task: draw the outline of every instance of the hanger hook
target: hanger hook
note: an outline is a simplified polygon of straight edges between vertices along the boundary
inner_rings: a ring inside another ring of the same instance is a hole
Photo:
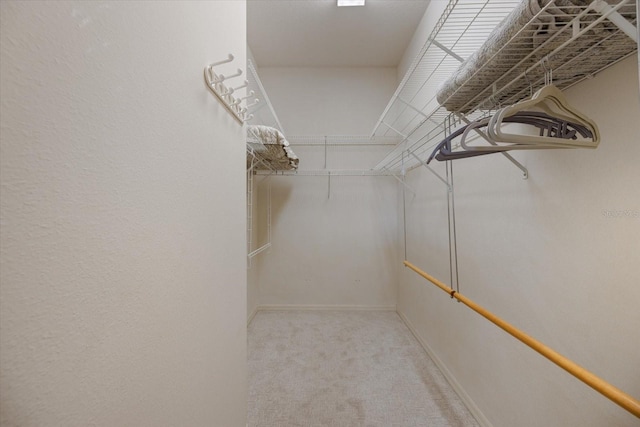
[[[208,66],[211,67],[212,69],[212,67],[227,63],[232,62],[234,59],[234,55],[230,53],[229,55],[228,53],[228,57],[227,59],[212,63]]]
[[[241,98],[242,100],[243,98],[243,100],[252,98],[255,94],[255,93],[252,89],[248,94],[247,96]]]
[[[534,96],[533,95],[533,88],[532,83],[527,73],[527,70],[524,71],[524,76],[526,80],[529,85],[530,93],[530,97]]]
[[[495,97],[495,93],[492,93],[490,96],[492,110],[494,108],[499,109],[498,103]]]
[[[552,67],[550,61],[549,55],[546,55],[541,62],[542,66],[544,67],[545,73],[545,85],[551,85],[553,82],[553,74]]]
[[[249,108],[250,108],[256,105],[260,102],[260,99],[255,97],[254,102],[250,103],[252,104],[247,104],[246,107]]]
[[[249,82],[247,81],[249,80],[244,80],[243,84],[234,88],[236,90],[238,90],[242,88],[247,87]]]
[[[226,76],[222,74],[218,75],[218,82],[222,82],[228,79],[229,79],[241,76],[243,72],[242,70],[238,68],[236,73],[231,75],[226,75]]]

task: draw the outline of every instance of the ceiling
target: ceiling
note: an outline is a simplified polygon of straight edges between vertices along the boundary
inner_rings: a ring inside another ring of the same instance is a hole
[[[394,67],[398,65],[427,7],[429,0],[367,0],[364,7],[337,7],[336,0],[247,0],[247,21],[248,43],[259,67]]]

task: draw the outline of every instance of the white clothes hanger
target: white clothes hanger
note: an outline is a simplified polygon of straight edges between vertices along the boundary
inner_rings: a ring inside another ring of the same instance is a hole
[[[487,118],[473,123],[470,123],[461,135],[460,146],[467,151],[490,152],[496,152],[516,150],[552,149],[561,148],[576,148],[575,144],[570,144],[566,143],[567,139],[557,138],[549,138],[555,141],[551,144],[533,144],[529,143],[525,144],[519,143],[510,143],[505,145],[487,146],[479,146],[469,145],[467,142],[467,137],[470,132],[475,130],[480,127],[488,126],[491,118]],[[487,134],[482,134],[483,137],[491,138]]]
[[[556,145],[561,144],[565,146],[596,148],[600,141],[600,134],[596,123],[587,116],[568,103],[563,93],[554,84],[549,84],[540,89],[529,99],[501,109],[490,119],[487,130],[489,138],[498,143],[504,143]],[[574,140],[562,139],[546,136],[537,136],[516,134],[504,132],[502,128],[504,118],[512,115],[520,111],[531,110],[535,108],[540,109],[550,115],[562,120],[582,125],[590,131],[592,138]]]

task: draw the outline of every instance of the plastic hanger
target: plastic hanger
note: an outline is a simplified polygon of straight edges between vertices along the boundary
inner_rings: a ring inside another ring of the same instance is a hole
[[[555,145],[559,144],[577,147],[595,148],[599,145],[600,135],[596,123],[584,114],[568,103],[563,93],[554,84],[549,84],[540,89],[529,99],[501,109],[490,119],[487,129],[489,138],[498,143],[508,143],[544,145]],[[535,108],[541,109],[551,116],[569,123],[574,123],[587,129],[591,135],[585,139],[567,140],[549,136],[537,136],[507,133],[502,130],[502,125],[506,118],[524,110],[529,110]]]
[[[469,151],[488,151],[492,152],[503,151],[529,149],[556,148],[577,148],[573,140],[576,140],[578,135],[584,138],[593,138],[590,130],[578,123],[568,122],[547,114],[533,111],[520,111],[511,116],[504,118],[502,122],[530,125],[539,129],[540,136],[550,137],[554,142],[549,144],[511,143],[511,139],[509,145],[487,146],[475,146],[467,144],[467,136],[471,131],[480,127],[488,126],[491,119],[489,118],[470,124],[464,131],[461,137],[460,144],[463,149]],[[547,135],[544,134],[546,130]]]
[[[510,143],[506,145],[488,146],[475,146],[467,144],[467,138],[470,132],[482,127],[487,127],[491,119],[487,118],[474,122],[455,131],[437,145],[427,161],[428,164],[434,157],[438,160],[450,160],[471,157],[480,155],[513,150],[576,148],[570,141],[577,139],[578,134],[584,138],[592,138],[591,131],[581,124],[565,121],[541,112],[529,111],[521,111],[503,119],[504,123],[516,123],[524,125],[533,126],[539,130],[540,136],[550,137],[554,142],[550,144],[530,144]],[[451,143],[457,136],[461,136],[460,146],[464,149],[461,151],[453,151]]]

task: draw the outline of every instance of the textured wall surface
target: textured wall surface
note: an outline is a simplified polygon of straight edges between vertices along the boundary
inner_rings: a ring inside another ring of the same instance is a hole
[[[268,305],[313,305],[377,307],[395,307],[397,280],[396,245],[397,212],[395,179],[391,177],[331,177],[330,184],[328,177],[272,177],[272,249],[260,257],[260,303]],[[283,126],[289,135],[368,135],[395,89],[395,68],[362,68],[358,69],[330,68],[261,68],[261,78]],[[358,169],[372,168],[390,147],[356,147],[332,146],[327,149],[326,166],[330,169]],[[325,165],[325,151],[323,146],[293,146],[300,159],[300,169],[322,170]],[[259,205],[262,210],[266,204],[262,185]]]
[[[252,317],[256,312],[260,303],[259,298],[259,270],[258,266],[259,260],[262,255],[258,254],[249,262],[249,268],[247,272],[247,310],[248,324]],[[258,177],[254,179],[252,204],[252,247],[248,252],[257,249],[268,241],[268,235],[261,240],[259,238],[259,229],[265,230],[267,225],[266,214],[261,221],[258,209],[258,200],[259,182],[263,179]],[[247,47],[247,58],[259,72],[255,59],[249,47]],[[249,123],[256,124],[255,120]]]
[[[226,71],[245,66],[245,3],[241,1],[191,2],[1,2],[1,188],[0,389],[3,426],[244,426],[246,417],[246,297],[244,136],[241,128],[205,87],[202,74],[206,64],[226,57],[232,51],[238,59]]]
[[[424,45],[444,11],[450,0],[430,0],[427,9],[414,33],[411,41],[405,50],[400,62],[397,67],[397,77],[399,83],[402,80],[414,60]]]
[[[549,150],[513,154],[530,169],[529,180],[522,180],[520,171],[500,155],[454,161],[460,292],[634,397],[640,397],[640,341],[636,339],[640,316],[640,271],[638,265],[640,250],[640,180],[636,160],[640,158],[637,59],[633,57],[566,91],[570,103],[598,122],[603,140],[597,150]],[[636,426],[636,418],[470,310],[450,298],[407,268],[400,275],[398,307],[494,427],[593,426]],[[449,283],[446,189],[423,167],[408,174],[409,183],[419,191],[416,197],[407,203],[408,260],[438,278]],[[443,164],[434,165],[444,174]]]

